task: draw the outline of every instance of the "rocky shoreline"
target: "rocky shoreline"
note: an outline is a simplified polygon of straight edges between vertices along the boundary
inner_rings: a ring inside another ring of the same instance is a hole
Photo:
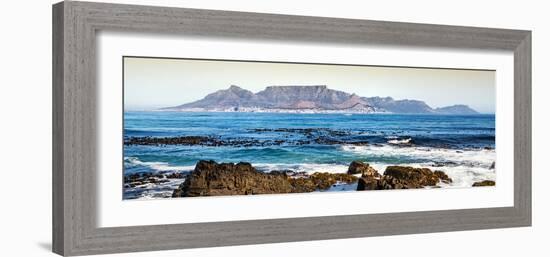
[[[352,185],[357,183],[356,191],[373,190],[406,189],[421,188],[437,188],[439,183],[452,184],[452,179],[445,173],[437,170],[433,171],[427,168],[415,168],[404,166],[388,166],[382,175],[367,163],[355,161],[350,164],[347,173],[316,173],[310,174],[293,172],[289,170],[283,171],[260,172],[249,163],[242,162],[238,163],[219,163],[201,160],[197,164],[194,170],[185,176],[185,181],[173,192],[172,197],[216,196],[229,195],[279,194],[284,193],[301,193],[319,191],[325,191],[338,184]],[[494,185],[494,181],[481,184],[474,186],[487,186]]]
[[[244,162],[236,163],[220,163],[210,160],[200,160],[192,172],[175,172],[131,174],[124,176],[124,184],[125,190],[148,190],[152,187],[162,187],[166,190],[173,190],[160,195],[160,197],[185,197],[239,195],[274,194],[317,192],[327,191],[336,186],[346,185],[355,191],[432,188],[439,188],[441,184],[452,184],[452,179],[442,171],[425,168],[416,168],[405,166],[388,166],[382,174],[367,163],[360,161],[354,161],[350,164],[346,173],[338,173],[318,172],[311,174],[289,170],[275,170],[268,172],[259,171],[249,163]],[[495,186],[495,181],[485,180],[473,183],[472,187],[485,186]],[[167,187],[170,183],[173,187]]]
[[[313,192],[326,190],[335,184],[339,182],[350,184],[357,181],[357,177],[349,174],[341,173],[315,173],[310,175],[303,173],[298,173],[291,171],[273,171],[266,173],[257,170],[251,164],[242,162],[236,164],[230,163],[217,163],[213,161],[199,161],[196,166],[194,171],[187,175],[184,182],[180,185],[178,189],[174,190],[173,197],[206,196],[237,195],[272,194]]]

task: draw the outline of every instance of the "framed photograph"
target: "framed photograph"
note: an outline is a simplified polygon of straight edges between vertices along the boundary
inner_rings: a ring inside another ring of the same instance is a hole
[[[531,31],[421,24],[98,3],[67,1],[53,5],[53,251],[63,256],[299,241],[526,226],[531,226]]]

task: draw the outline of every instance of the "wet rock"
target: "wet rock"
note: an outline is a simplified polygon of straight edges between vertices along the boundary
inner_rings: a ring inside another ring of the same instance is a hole
[[[310,175],[304,174],[306,175],[301,174],[301,175],[289,177],[289,180],[292,186],[292,192],[300,193],[301,192],[306,192],[321,191],[329,189],[332,186],[339,182],[349,184],[357,182],[357,177],[347,174],[341,173],[337,173],[317,172]]]
[[[452,179],[448,177],[448,175],[441,171],[432,171],[427,168],[416,168],[404,166],[388,166],[383,175],[378,177],[374,176],[366,176],[364,175],[359,179],[358,184],[357,191],[370,190],[408,189],[416,188],[433,187],[437,186],[437,184],[441,182],[446,183],[451,183]]]
[[[318,190],[325,190],[329,188],[338,182],[349,184],[353,183],[357,181],[357,177],[348,174],[342,173],[326,173],[328,172],[320,173],[317,172],[313,174],[307,179],[311,180]]]
[[[485,181],[477,182],[473,183],[472,186],[475,187],[490,186],[494,186],[496,185],[495,181],[489,180],[483,180]]]
[[[364,177],[380,177],[380,175],[377,170],[373,168],[367,163],[365,163],[361,161],[354,161],[349,165],[348,169],[347,174],[361,174],[363,178]]]
[[[358,179],[357,191],[372,190],[378,190],[379,184],[379,179],[378,179],[371,177],[362,177]]]
[[[402,189],[417,188],[421,188],[423,187],[417,185],[413,185],[394,177],[389,175],[384,175],[378,183],[378,190]]]
[[[316,173],[311,175],[303,174],[299,174],[298,177],[289,176],[289,174],[294,175],[292,171],[275,171],[267,173],[257,171],[251,164],[242,162],[236,164],[230,163],[217,163],[213,161],[207,161],[201,160],[197,164],[193,172],[187,175],[184,182],[173,193],[173,197],[213,196],[230,195],[266,194],[311,192],[318,190],[326,190],[338,182],[349,183],[353,183],[358,179],[354,176],[346,174]]]
[[[361,174],[361,178],[358,179],[358,183],[357,188],[358,191],[369,190],[377,190],[379,186],[378,184],[381,177],[377,170],[373,168],[367,163],[359,161],[353,161],[350,165],[348,169],[348,174]]]
[[[442,171],[436,170],[435,172],[434,170],[434,175],[438,177],[441,181],[442,182],[447,184],[452,183],[452,179],[446,174]]]
[[[335,139],[330,137],[320,136],[311,141],[307,142],[310,144],[314,144],[313,143],[317,144],[326,145],[354,145],[359,146],[368,145],[368,141],[360,140],[347,140]]]
[[[297,177],[299,178],[294,178],[287,180],[290,182],[292,189],[291,191],[296,193],[305,192],[311,192],[316,191],[318,187],[317,184],[307,177]]]
[[[124,141],[124,145],[193,145],[212,144],[216,144],[216,139],[210,137],[198,136],[184,136],[180,137],[132,137]]]
[[[435,167],[439,167],[452,166],[456,166],[459,165],[455,162],[449,161],[437,162],[437,161],[435,162],[430,166]]]
[[[257,128],[248,130],[251,132],[258,133],[278,133],[277,139],[273,140],[262,140],[244,137],[222,137],[214,135],[207,136],[201,135],[193,135],[166,137],[154,137],[150,136],[140,137],[133,137],[125,138],[124,145],[141,145],[164,146],[170,145],[213,146],[251,147],[260,147],[286,145],[304,145],[311,144],[334,145],[342,144],[351,145],[367,145],[368,141],[362,137],[356,137],[347,130],[335,130],[327,128]]]
[[[273,170],[269,172],[270,174],[277,175],[290,175],[288,176],[295,174],[295,172],[291,170],[287,169],[283,170]]]
[[[185,177],[185,174],[183,173],[176,172],[178,173],[174,173],[168,174],[167,173],[166,178],[171,179],[181,179]]]
[[[151,184],[158,185],[167,183],[174,179],[182,178],[184,176],[179,173],[169,173],[165,174],[146,172],[131,174],[124,176],[124,188],[138,188],[146,186]]]
[[[401,184],[407,188],[421,188],[427,186],[435,186],[440,180],[441,174],[437,175],[428,168],[416,168],[404,166],[388,166],[385,171],[384,174],[385,177],[391,177],[392,179],[387,181],[393,181],[397,180],[398,182],[393,183]]]
[[[292,189],[286,175],[278,173],[276,174],[267,174],[257,171],[251,164],[242,162],[237,164],[229,163],[223,163],[219,164],[213,161],[199,161],[196,166],[193,172],[187,176],[184,182],[173,192],[173,197],[192,196],[241,195],[254,194],[281,193],[290,193]]]
[[[144,173],[140,173],[125,175],[124,178],[124,183],[134,183],[134,184],[138,183],[138,182],[142,184],[145,183],[153,183],[160,179],[164,178],[164,175],[162,174],[147,172],[142,172]]]

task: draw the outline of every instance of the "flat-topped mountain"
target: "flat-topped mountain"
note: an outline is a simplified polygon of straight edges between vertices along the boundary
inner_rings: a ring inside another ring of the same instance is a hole
[[[328,112],[373,113],[377,112],[386,113],[418,113],[441,114],[476,114],[477,112],[465,105],[456,105],[433,109],[421,100],[395,100],[390,97],[363,97],[345,92],[331,89],[324,85],[300,86],[269,86],[257,93],[232,85],[227,89],[217,91],[206,96],[201,100],[172,107],[168,107],[160,110],[179,111],[223,111],[278,112]]]

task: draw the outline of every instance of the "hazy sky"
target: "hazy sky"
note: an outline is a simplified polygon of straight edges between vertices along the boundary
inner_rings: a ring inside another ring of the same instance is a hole
[[[495,113],[495,71],[403,68],[331,65],[275,63],[198,60],[146,58],[125,57],[124,62],[124,86],[125,108],[129,110],[140,110],[179,105],[201,99],[208,94],[221,89],[227,89],[232,84],[256,93],[271,85],[325,85],[329,88],[368,97],[377,96],[390,96],[396,99],[412,99],[424,101],[433,108],[457,104],[465,104],[482,113]]]

